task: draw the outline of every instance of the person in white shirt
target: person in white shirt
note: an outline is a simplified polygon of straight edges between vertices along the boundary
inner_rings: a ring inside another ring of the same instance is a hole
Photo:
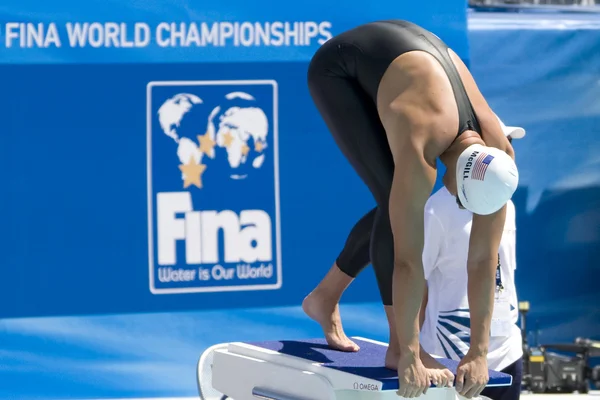
[[[427,288],[421,310],[421,329],[420,338],[423,349],[431,354],[459,361],[468,352],[470,335],[470,317],[467,293],[467,256],[469,245],[472,215],[469,211],[457,207],[455,197],[450,194],[446,188],[442,187],[428,199],[425,209],[425,241],[423,255],[423,263]],[[505,225],[499,249],[499,262],[496,277],[496,288],[488,355],[488,368],[513,375],[513,384],[509,387],[487,388],[480,394],[495,400],[519,400],[522,374],[522,341],[520,329],[517,325],[518,314],[517,293],[515,285],[516,253],[516,229],[514,204],[510,200],[507,205]],[[513,128],[513,133],[508,139],[524,137],[525,131],[520,128]]]

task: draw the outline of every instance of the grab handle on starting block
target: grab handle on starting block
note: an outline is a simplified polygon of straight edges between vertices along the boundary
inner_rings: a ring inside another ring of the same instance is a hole
[[[261,387],[255,387],[252,391],[252,395],[256,398],[263,400],[304,400],[295,397],[291,397],[287,395],[277,393],[269,389],[259,388]]]

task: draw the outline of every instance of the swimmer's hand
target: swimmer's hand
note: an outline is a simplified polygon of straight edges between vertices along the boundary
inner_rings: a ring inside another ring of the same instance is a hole
[[[457,368],[456,385],[456,391],[461,395],[469,399],[475,397],[479,396],[484,389],[489,380],[487,360],[486,355],[474,354],[468,352],[460,362]]]
[[[418,356],[414,354],[401,354],[398,364],[398,368],[399,390],[397,391],[397,395],[405,398],[414,398],[426,393],[430,385],[430,380],[428,371],[423,364]]]

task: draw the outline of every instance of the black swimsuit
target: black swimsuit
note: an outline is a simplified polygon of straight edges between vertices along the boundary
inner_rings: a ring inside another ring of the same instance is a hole
[[[365,24],[345,32],[327,41],[315,54],[309,66],[308,77],[309,90],[317,107],[340,149],[369,188],[378,206],[365,215],[353,228],[337,261],[338,268],[353,278],[371,261],[375,270],[382,299],[385,305],[392,305],[392,277],[394,264],[393,239],[389,218],[388,203],[394,169],[394,165],[386,134],[379,118],[376,103],[379,84],[388,67],[398,56],[411,51],[424,51],[430,54],[441,64],[450,80],[458,108],[459,118],[458,135],[469,129],[481,133],[478,121],[459,74],[449,54],[447,45],[432,33],[412,23],[398,20],[390,20]]]

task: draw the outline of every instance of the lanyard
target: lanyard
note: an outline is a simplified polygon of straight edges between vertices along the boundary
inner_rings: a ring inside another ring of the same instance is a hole
[[[502,284],[501,273],[501,269],[500,256],[498,252],[498,260],[496,272],[496,290],[499,294],[500,293],[504,290],[504,288]]]

